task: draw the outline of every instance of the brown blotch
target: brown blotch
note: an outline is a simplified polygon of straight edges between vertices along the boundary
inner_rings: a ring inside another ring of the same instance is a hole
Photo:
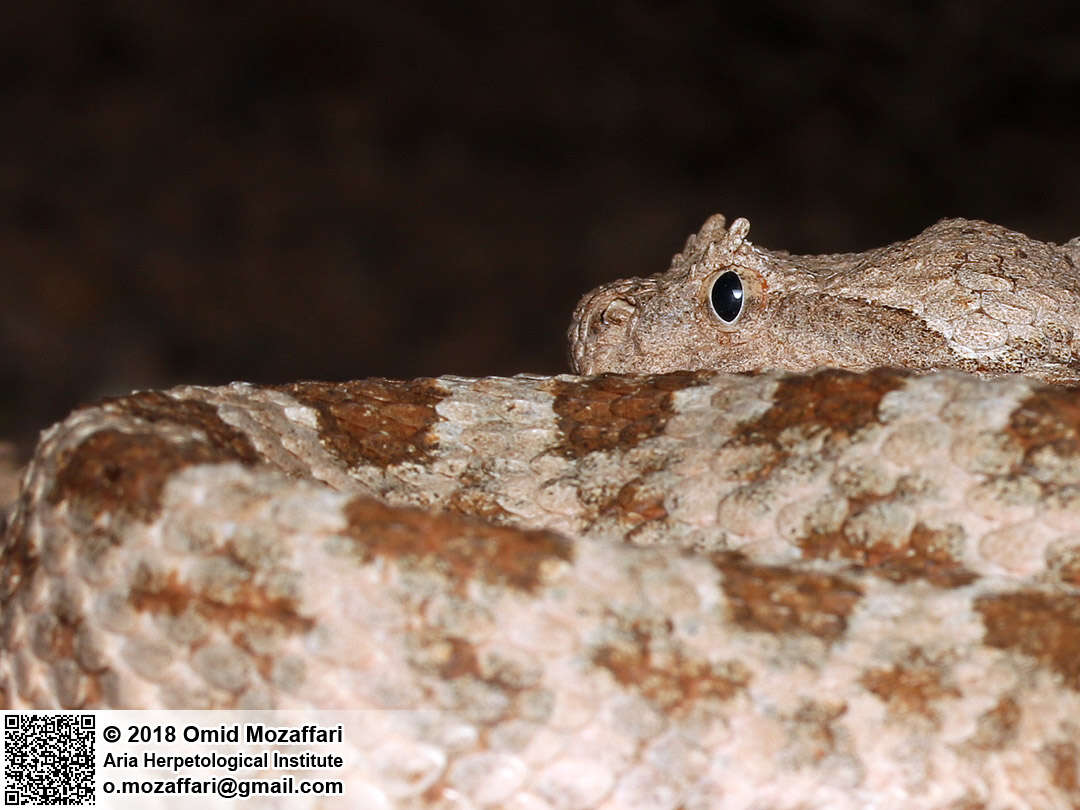
[[[1074,586],[1080,585],[1080,545],[1069,545],[1052,548],[1046,553],[1046,564],[1049,575],[1055,580],[1062,583]]]
[[[98,407],[108,411],[125,413],[153,424],[164,422],[197,430],[205,435],[206,440],[170,441],[150,431],[132,432],[110,429],[98,431],[74,448],[65,451],[58,460],[56,476],[47,500],[53,504],[69,499],[87,509],[94,518],[105,512],[122,512],[141,520],[153,520],[160,508],[160,495],[166,481],[178,470],[189,465],[235,461],[250,465],[258,461],[258,454],[247,437],[221,419],[212,405],[194,400],[176,399],[162,392],[150,391],[102,401]]]
[[[929,659],[921,649],[914,649],[905,663],[893,665],[890,669],[868,670],[860,679],[861,685],[884,701],[891,713],[900,716],[918,714],[930,720],[936,727],[940,722],[940,717],[932,704],[945,698],[958,698],[961,694],[956,687],[943,685],[942,665]]]
[[[758,418],[742,424],[736,432],[733,441],[740,444],[779,444],[782,432],[794,427],[809,433],[827,431],[833,439],[847,439],[863,428],[878,421],[878,409],[882,398],[887,394],[902,387],[910,373],[899,369],[879,368],[868,372],[858,373],[836,369],[828,369],[809,374],[791,375],[780,380],[773,396],[773,405]]]
[[[436,672],[440,678],[446,681],[465,679],[484,684],[497,690],[508,697],[515,697],[536,683],[535,676],[523,675],[521,671],[500,662],[497,655],[481,653],[469,639],[443,634],[433,628],[424,628],[411,639],[409,658],[410,664],[422,670]]]
[[[497,650],[483,651],[467,638],[443,634],[438,628],[424,627],[410,634],[408,640],[408,663],[413,670],[437,677],[445,685],[454,684],[451,688],[456,708],[483,720],[482,725],[489,730],[505,720],[519,717],[528,709],[529,689],[537,684],[540,669],[531,669],[530,662],[519,666],[500,657]],[[481,745],[485,744],[487,732],[481,732]]]
[[[478,520],[451,514],[437,514],[410,507],[392,507],[370,498],[358,497],[348,502],[345,512],[348,523],[345,534],[357,541],[361,561],[366,563],[377,557],[390,557],[439,572],[456,582],[460,591],[464,591],[468,582],[475,578],[527,592],[534,592],[542,582],[544,563],[554,560],[570,561],[573,556],[571,543],[558,534],[544,530],[526,530],[496,526]]]
[[[32,581],[39,564],[39,552],[36,544],[31,540],[25,507],[16,513],[12,522],[0,537],[0,611],[6,611],[18,592]]]
[[[136,519],[149,522],[160,512],[161,493],[168,479],[177,471],[191,465],[237,461],[250,465],[257,459],[254,450],[244,437],[227,440],[223,445],[194,440],[174,442],[152,433],[129,433],[114,429],[97,431],[75,448],[65,451],[59,458],[57,472],[47,500],[53,504],[68,500],[89,511],[93,518],[107,512],[124,513]]]
[[[174,398],[161,391],[145,391],[122,397],[103,400],[99,405],[109,411],[121,411],[151,423],[164,422],[200,430],[207,436],[208,443],[225,456],[250,464],[258,461],[258,454],[247,436],[221,419],[214,405],[196,400]]]
[[[479,660],[474,645],[467,640],[457,637],[444,637],[439,641],[444,648],[438,671],[440,676],[447,680],[451,680],[463,677],[471,677],[483,681]]]
[[[574,380],[552,379],[548,388],[555,396],[553,407],[561,437],[555,451],[569,459],[579,459],[595,451],[627,450],[650,438],[661,434],[672,413],[673,392],[700,385],[715,376],[715,372],[674,372],[660,375],[630,375],[608,374]]]
[[[846,629],[847,618],[864,593],[859,586],[840,576],[816,572],[799,571],[783,566],[755,565],[736,553],[713,554],[713,562],[723,575],[722,586],[730,605],[732,620],[746,630],[776,634],[809,634],[828,642],[837,640]]]
[[[143,569],[138,572],[129,594],[129,602],[137,612],[166,613],[174,617],[191,610],[213,623],[224,626],[236,623],[247,625],[254,623],[265,624],[294,633],[308,632],[314,625],[314,620],[300,614],[294,601],[288,598],[268,595],[264,590],[250,583],[240,586],[228,603],[214,599],[182,582],[175,570],[163,575]]]
[[[878,542],[868,546],[852,541],[847,532],[848,521],[859,514],[867,504],[880,499],[872,497],[861,499],[850,499],[848,503],[849,513],[840,527],[831,532],[814,531],[797,541],[806,558],[851,560],[867,568],[875,575],[896,583],[902,583],[921,578],[941,588],[961,587],[974,581],[977,577],[952,555],[951,551],[955,546],[952,533],[947,530],[933,530],[921,523],[914,527],[905,542],[897,545],[887,542]]]
[[[477,518],[496,523],[512,523],[516,517],[499,504],[494,494],[465,486],[451,493],[445,505],[445,510],[450,513]]]
[[[664,492],[648,490],[645,478],[638,476],[624,484],[614,496],[597,510],[599,515],[612,515],[623,525],[633,529],[651,521],[661,520],[668,515],[664,502]]]
[[[591,657],[594,664],[608,670],[619,684],[635,691],[664,711],[678,711],[698,700],[711,698],[726,701],[746,687],[750,680],[750,672],[736,660],[717,665],[704,660],[688,657],[676,646],[672,647],[670,642],[671,628],[670,622],[661,627],[651,627],[641,622],[635,622],[618,642],[601,646],[594,650]],[[653,648],[658,645],[663,649],[659,652]]]
[[[1051,779],[1054,785],[1064,792],[1073,795],[1080,793],[1080,765],[1078,765],[1078,749],[1075,743],[1068,741],[1045,744],[1039,753],[1041,759],[1050,773]]]
[[[1022,449],[1025,464],[1029,463],[1034,454],[1048,448],[1058,457],[1069,458],[1080,456],[1080,387],[1067,387],[1039,386],[1017,406],[1010,416],[1010,421],[1004,432]]]
[[[53,614],[44,614],[31,624],[31,632],[30,645],[34,653],[43,660],[51,663],[65,659],[71,659],[74,655],[77,622],[67,621]]]
[[[1002,750],[1016,738],[1021,719],[1021,708],[1013,697],[1005,697],[1000,700],[994,708],[984,713],[979,717],[975,733],[969,741],[976,748],[989,751]]]
[[[785,716],[788,740],[785,750],[786,755],[791,757],[794,767],[813,767],[838,751],[838,736],[834,727],[836,723],[847,711],[847,705],[843,703],[828,704],[811,701],[803,701],[794,713]]]
[[[982,614],[985,629],[984,643],[1001,649],[1018,651],[1034,658],[1042,665],[1060,674],[1069,688],[1080,692],[1080,597],[1073,593],[1052,592],[1031,590],[1002,594],[982,596],[975,600],[975,609]]]
[[[276,387],[317,412],[321,439],[325,447],[349,466],[368,464],[382,468],[407,461],[421,463],[429,460],[438,442],[431,428],[441,419],[436,410],[437,404],[449,394],[433,378],[422,378],[405,381],[374,378],[358,381],[333,383],[303,382]]]

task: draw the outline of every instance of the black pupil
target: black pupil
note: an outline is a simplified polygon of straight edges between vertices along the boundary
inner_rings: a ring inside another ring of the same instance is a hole
[[[718,277],[712,286],[711,295],[711,301],[714,311],[723,321],[730,323],[735,320],[741,311],[743,303],[743,288],[738,274],[732,271],[727,271]]]

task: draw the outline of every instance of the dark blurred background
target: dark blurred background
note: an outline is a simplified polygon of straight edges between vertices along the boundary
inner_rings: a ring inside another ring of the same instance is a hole
[[[800,252],[856,251],[912,235],[944,215],[986,218],[1059,243],[1080,233],[1080,4],[1042,3],[823,2],[538,4],[365,3],[354,0],[288,0],[230,5],[202,0],[44,1],[9,5],[0,19],[0,431],[25,456],[37,431],[81,402],[138,387],[221,382],[564,371],[564,332],[577,296],[603,280],[659,271],[712,211],[750,218],[755,243]]]

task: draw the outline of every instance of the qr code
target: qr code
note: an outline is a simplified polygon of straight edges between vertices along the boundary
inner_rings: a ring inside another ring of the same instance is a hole
[[[6,805],[23,806],[52,805],[91,805],[95,803],[95,750],[95,717],[91,714],[4,714],[5,774],[4,801]]]

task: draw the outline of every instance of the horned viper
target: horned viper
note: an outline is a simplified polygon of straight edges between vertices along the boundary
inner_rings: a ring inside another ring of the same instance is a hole
[[[81,409],[43,433],[5,532],[0,590],[0,698],[5,707],[266,708],[371,709],[345,734],[351,746],[348,801],[373,807],[640,808],[1076,807],[1080,799],[1080,408],[1076,395],[1080,245],[1052,246],[983,222],[946,220],[909,241],[861,254],[799,257],[752,246],[745,221],[713,217],[661,275],[609,284],[583,298],[570,331],[574,376],[247,385],[140,392]]]

